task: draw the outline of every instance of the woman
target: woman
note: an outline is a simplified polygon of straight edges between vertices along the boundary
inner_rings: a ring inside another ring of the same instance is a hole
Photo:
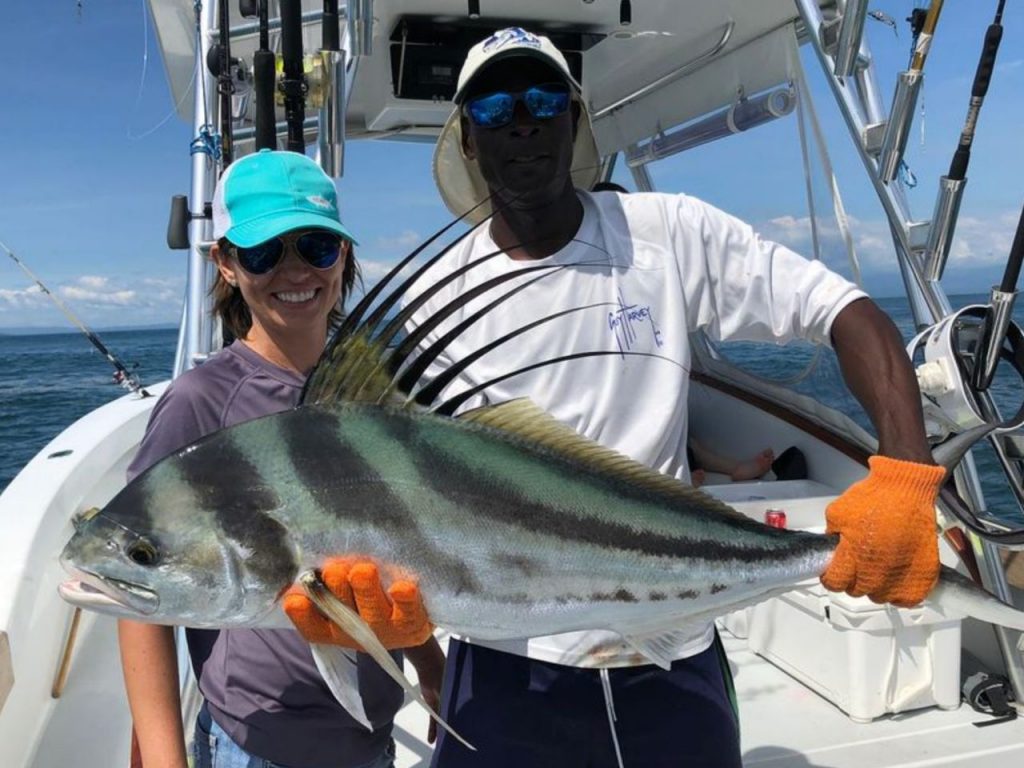
[[[209,433],[243,421],[294,407],[356,277],[357,268],[351,249],[353,238],[339,219],[334,183],[312,160],[298,153],[265,150],[237,161],[221,177],[214,196],[214,246],[210,252],[219,272],[213,289],[214,311],[236,341],[200,366],[175,379],[155,407],[139,451],[128,471],[129,480],[167,455]],[[196,768],[273,768],[386,768],[393,764],[392,720],[403,699],[402,691],[370,658],[359,655],[359,686],[373,732],[356,723],[337,703],[316,670],[308,645],[295,630],[187,630],[189,653],[205,702],[197,722],[193,750]],[[173,629],[122,620],[118,630],[126,685],[144,768],[186,768]],[[389,638],[391,647],[423,643],[408,652],[428,695],[438,690],[444,658],[430,634],[425,619],[410,632]],[[361,589],[386,600],[374,573],[361,566],[362,583],[350,583],[359,601]],[[404,608],[418,605],[418,592],[404,589]],[[304,611],[299,597],[289,616]]]

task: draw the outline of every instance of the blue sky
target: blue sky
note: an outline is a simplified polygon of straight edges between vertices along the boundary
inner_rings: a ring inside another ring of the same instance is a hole
[[[99,326],[177,322],[184,283],[184,252],[167,250],[164,239],[170,195],[188,192],[190,127],[170,114],[172,107],[159,53],[140,0],[41,0],[0,3],[0,75],[6,104],[0,134],[0,237],[89,324]],[[998,280],[1024,200],[1024,153],[1021,142],[1024,112],[1024,11],[1011,1],[1004,16],[1005,31],[996,74],[982,114],[952,260],[944,284],[950,294],[982,290]],[[660,187],[693,193],[753,223],[763,233],[800,249],[809,241],[794,118],[657,165],[652,172]],[[361,240],[360,258],[370,279],[449,219],[431,182],[429,147],[395,142],[351,142],[342,189],[343,215]],[[919,109],[906,158],[920,181],[909,197],[915,217],[930,217],[938,178],[946,170],[962,124],[981,41],[997,2],[947,2],[926,68],[923,121]],[[803,53],[848,210],[856,226],[856,245],[870,291],[890,295],[899,285],[883,216],[809,51]],[[66,323],[8,258],[0,258],[0,328]],[[904,20],[914,2],[878,0],[870,5],[899,21],[899,34],[871,20],[867,26],[887,102],[896,72],[905,66],[911,37]],[[632,186],[622,171],[616,178]]]

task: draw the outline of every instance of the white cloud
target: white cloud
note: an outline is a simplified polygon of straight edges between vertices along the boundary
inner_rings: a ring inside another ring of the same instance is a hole
[[[964,265],[983,265],[1000,264],[1006,261],[1009,254],[1019,214],[1015,212],[1004,212],[988,218],[982,218],[971,216],[961,216],[958,221],[948,263]]]
[[[370,259],[365,260],[359,259],[359,266],[362,279],[368,288],[370,287],[383,277],[396,265],[393,262]]]
[[[84,275],[62,284],[50,285],[51,291],[88,325],[94,326],[163,323],[174,324],[180,317],[184,283],[183,279],[154,277],[130,278],[124,276]],[[0,288],[0,325],[30,326],[48,324],[62,324],[65,320],[51,298],[46,296],[36,285],[24,288]]]
[[[91,289],[87,286],[65,286],[59,289],[61,296],[69,300],[97,304],[129,306],[137,302],[137,293],[132,290],[116,290],[108,291]]]
[[[378,248],[391,250],[396,249],[412,249],[421,243],[425,238],[417,232],[412,230],[405,230],[400,233],[390,236],[377,238],[375,244]]]
[[[1015,211],[1006,211],[983,217],[960,215],[949,257],[949,264],[980,267],[1003,263],[1008,256],[1019,214]],[[888,224],[884,219],[863,220],[850,216],[849,221],[856,255],[862,267],[873,271],[896,270],[895,253]],[[811,233],[809,217],[782,216],[767,221],[754,227],[766,238],[783,244],[805,255],[811,256]],[[819,235],[828,263],[834,263],[833,259],[842,257],[842,243],[834,220],[830,217],[819,222]]]
[[[23,289],[6,289],[0,288],[0,311],[11,309],[30,309],[49,305],[50,301],[38,286],[33,285]]]

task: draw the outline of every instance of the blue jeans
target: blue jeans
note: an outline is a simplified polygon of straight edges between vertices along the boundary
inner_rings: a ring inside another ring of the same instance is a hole
[[[212,719],[204,705],[197,719],[192,748],[193,768],[297,768],[293,766],[287,766],[254,756],[246,752]],[[378,759],[358,765],[344,765],[339,764],[338,768],[394,768],[395,751],[393,741]]]

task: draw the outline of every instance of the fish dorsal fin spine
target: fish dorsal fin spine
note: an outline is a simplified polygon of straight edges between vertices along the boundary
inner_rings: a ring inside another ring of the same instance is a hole
[[[736,518],[749,519],[703,492],[587,438],[556,419],[527,398],[519,398],[499,404],[484,406],[464,412],[458,417],[460,421],[503,432],[532,446],[566,457],[590,467],[607,477],[613,478],[657,492],[674,495],[681,501],[688,503],[699,502],[703,506]]]

